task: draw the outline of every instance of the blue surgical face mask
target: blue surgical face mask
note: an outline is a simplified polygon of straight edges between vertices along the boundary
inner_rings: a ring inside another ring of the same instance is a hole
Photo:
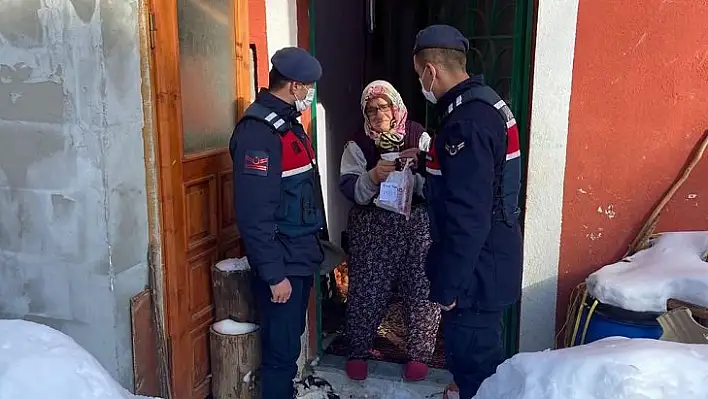
[[[430,88],[426,89],[423,82],[422,77],[428,69],[427,65],[419,79],[419,80],[421,87],[422,94],[423,94],[426,100],[433,104],[437,104],[437,99],[435,95],[432,91],[432,87],[436,77],[434,75],[431,81]]]

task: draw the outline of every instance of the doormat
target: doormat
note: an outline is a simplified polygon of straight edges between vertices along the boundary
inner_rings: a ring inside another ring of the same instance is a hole
[[[394,299],[390,305],[389,310],[385,319],[379,327],[375,336],[369,359],[393,363],[404,364],[409,360],[406,353],[405,346],[405,326],[403,316],[401,302]],[[442,331],[439,331],[436,343],[435,351],[431,359],[428,363],[429,367],[443,369],[445,368],[444,349],[442,335]],[[346,357],[350,354],[344,336],[340,334],[330,345],[325,351],[325,353]],[[344,325],[344,320],[340,320],[340,325]]]
[[[405,349],[378,333],[374,340],[373,346],[368,359],[400,364],[405,364],[408,360]],[[435,351],[431,361],[427,363],[429,367],[433,368],[444,369],[445,367],[444,351],[442,339],[438,338]],[[333,355],[346,357],[349,354],[347,346],[343,336],[340,336],[329,346],[325,352]]]

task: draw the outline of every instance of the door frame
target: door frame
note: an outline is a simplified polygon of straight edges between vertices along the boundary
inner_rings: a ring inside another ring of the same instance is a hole
[[[519,126],[522,152],[522,182],[519,203],[522,213],[520,220],[523,225],[525,207],[529,148],[531,104],[531,88],[533,76],[533,52],[536,34],[536,18],[538,6],[538,0],[517,0],[515,11],[513,40],[514,62],[512,68],[512,110]],[[519,351],[520,326],[520,299],[504,313],[504,322],[503,341],[506,357],[511,357]],[[319,288],[319,279],[316,279],[315,292],[317,296],[315,306],[315,325],[310,325],[311,343],[316,350],[316,356],[322,356],[324,352],[322,337],[322,300]],[[315,34],[316,16],[314,1],[310,1],[309,26],[311,53],[315,55]],[[312,136],[316,146],[317,129],[316,116],[316,107],[313,107]],[[430,108],[426,106],[426,114]]]
[[[163,398],[174,398],[183,394],[175,385],[175,381],[190,380],[190,369],[172,361],[183,351],[176,345],[172,327],[183,312],[178,309],[187,302],[178,300],[185,293],[185,287],[178,286],[176,268],[186,264],[185,250],[180,249],[186,244],[186,227],[179,225],[184,215],[185,194],[182,179],[182,163],[184,159],[192,159],[227,151],[223,148],[185,156],[183,149],[181,94],[177,9],[176,0],[146,0],[141,10],[142,57],[143,93],[145,109],[146,152],[148,168],[148,190],[152,192],[149,205],[150,223],[150,285],[155,305],[159,371]],[[251,93],[249,11],[249,0],[234,0],[234,70],[244,72],[236,74],[234,81],[236,93]],[[241,115],[250,102],[250,95],[239,96],[234,104],[237,118]]]
[[[514,33],[515,39],[520,42],[514,46],[514,58],[520,60],[513,65],[512,78],[513,112],[519,125],[520,141],[522,152],[521,158],[522,168],[522,182],[519,197],[519,203],[521,211],[519,218],[523,234],[525,233],[524,224],[526,209],[526,198],[528,179],[528,159],[530,147],[530,137],[531,131],[530,126],[533,73],[533,52],[536,35],[536,20],[538,1],[534,0],[524,0],[522,6],[517,8],[517,15],[515,19]],[[520,320],[521,298],[505,313],[504,320],[505,333],[504,338],[504,344],[507,357],[511,357],[519,352],[520,331]]]
[[[519,219],[523,235],[528,169],[528,155],[530,143],[531,88],[533,76],[533,51],[535,39],[536,12],[538,5],[537,0],[515,0],[514,11],[513,33],[510,37],[513,41],[512,47],[513,57],[511,74],[510,101],[509,105],[515,117],[519,131],[521,151],[521,176],[522,182],[519,195],[519,207],[521,211]],[[509,358],[518,353],[520,333],[520,310],[521,296],[517,301],[504,311],[502,335],[505,356]],[[428,117],[427,113],[431,110],[433,106],[429,105],[426,109],[426,127]],[[472,27],[472,22],[468,17],[468,30]],[[471,36],[470,40],[476,38]]]

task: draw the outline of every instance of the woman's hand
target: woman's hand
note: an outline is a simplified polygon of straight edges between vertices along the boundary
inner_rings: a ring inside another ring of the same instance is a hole
[[[417,158],[420,152],[420,148],[413,147],[403,151],[399,153],[400,158]]]
[[[413,169],[417,168],[418,158],[421,149],[414,147],[402,151],[399,155],[399,158],[404,159],[411,159],[411,165],[412,169]]]
[[[385,180],[391,172],[395,171],[395,163],[392,161],[388,161],[382,159],[378,161],[377,165],[368,172],[371,179],[375,184],[379,184]]]

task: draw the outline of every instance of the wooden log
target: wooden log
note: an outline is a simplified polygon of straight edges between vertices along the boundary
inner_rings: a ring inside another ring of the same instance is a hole
[[[215,323],[210,329],[210,340],[212,383],[212,399],[260,399],[260,382],[258,376],[258,371],[261,361],[260,334],[256,325],[249,323],[240,323],[228,319]]]
[[[244,257],[241,259],[228,259],[220,262],[212,267],[212,277],[213,293],[215,308],[215,320],[220,321],[226,319],[231,319],[238,322],[253,323],[257,321],[254,300],[251,287],[251,272],[246,261]]]

